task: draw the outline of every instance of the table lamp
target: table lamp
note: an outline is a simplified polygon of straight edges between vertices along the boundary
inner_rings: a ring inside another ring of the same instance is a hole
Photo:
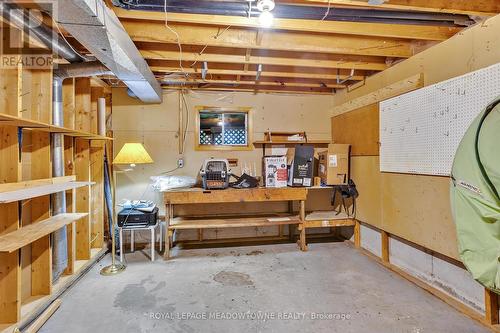
[[[118,165],[129,164],[133,169],[138,164],[149,164],[154,162],[144,147],[141,143],[125,143],[114,159],[113,161],[113,165]],[[112,264],[101,269],[100,274],[108,276],[117,274],[125,270],[126,266],[122,263],[116,263],[115,254],[116,250],[115,233],[115,221],[117,220],[116,209],[116,171],[113,167],[113,183],[114,187],[113,206],[113,212],[114,218],[111,225],[112,241]],[[129,169],[125,171],[133,170]]]

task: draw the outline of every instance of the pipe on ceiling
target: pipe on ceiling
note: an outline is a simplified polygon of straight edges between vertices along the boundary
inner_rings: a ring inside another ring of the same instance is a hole
[[[469,16],[465,15],[441,13],[427,13],[412,11],[402,11],[378,10],[358,8],[332,8],[324,20],[329,21],[342,21],[423,25],[456,26],[468,26],[475,23]],[[169,0],[167,4],[167,11],[174,13],[180,13],[235,16],[248,17],[249,9],[248,2],[244,1],[184,0]],[[282,4],[278,3],[273,11],[273,15],[277,18],[321,20],[325,14],[325,7],[300,5]],[[164,0],[113,0],[113,5],[130,10],[164,11]],[[250,17],[256,17],[261,14],[257,9],[253,8],[250,12]]]

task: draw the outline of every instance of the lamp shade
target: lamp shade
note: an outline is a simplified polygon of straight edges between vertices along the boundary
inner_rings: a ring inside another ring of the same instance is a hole
[[[141,143],[125,143],[114,159],[112,164],[146,164],[153,163],[152,159],[144,147]]]

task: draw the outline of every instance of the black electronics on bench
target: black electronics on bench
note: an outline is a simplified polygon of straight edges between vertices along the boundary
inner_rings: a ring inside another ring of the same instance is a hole
[[[144,212],[136,209],[132,209],[126,208],[121,210],[118,214],[118,227],[123,228],[144,228],[156,225],[159,208],[155,207],[152,212]]]

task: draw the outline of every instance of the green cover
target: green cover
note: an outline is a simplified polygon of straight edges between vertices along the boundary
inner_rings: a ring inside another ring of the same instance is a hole
[[[451,201],[453,215],[457,230],[457,235],[460,255],[464,264],[476,280],[486,287],[500,294],[500,199],[498,193],[500,189],[500,97],[485,109],[473,122],[465,134],[457,150],[452,168]]]

